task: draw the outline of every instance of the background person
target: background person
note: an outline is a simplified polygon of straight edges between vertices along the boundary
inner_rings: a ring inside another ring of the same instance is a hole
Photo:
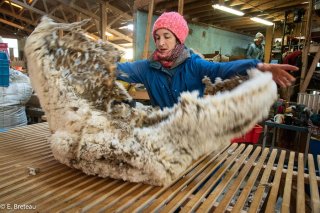
[[[27,118],[25,109],[25,105],[31,97],[33,91],[31,85],[30,81],[28,76],[24,74],[17,70],[10,69],[9,74],[9,87],[0,87],[0,131],[6,131],[7,129],[19,126],[27,125]]]
[[[246,57],[248,59],[257,59],[261,61],[265,60],[264,59],[264,53],[265,51],[264,44],[262,44],[262,43],[264,39],[264,35],[262,33],[258,32],[255,37],[254,42],[250,44],[247,50]]]

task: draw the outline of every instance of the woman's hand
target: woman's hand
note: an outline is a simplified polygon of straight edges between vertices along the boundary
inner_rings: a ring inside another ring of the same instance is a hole
[[[295,79],[292,75],[287,72],[290,71],[296,71],[300,69],[298,67],[287,64],[273,64],[263,63],[259,63],[257,66],[258,69],[264,72],[267,71],[271,72],[273,76],[273,80],[282,87],[286,87],[291,86]]]

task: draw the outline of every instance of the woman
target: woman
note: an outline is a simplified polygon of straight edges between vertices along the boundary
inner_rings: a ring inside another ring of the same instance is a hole
[[[27,125],[27,116],[25,110],[25,105],[31,97],[33,91],[31,85],[30,81],[28,76],[24,74],[17,70],[10,69],[9,74],[9,79],[10,83],[8,87],[0,87],[0,132],[6,131],[8,129],[15,127]]]
[[[154,40],[156,45],[156,49],[149,60],[141,60],[130,63],[119,63],[117,67],[119,71],[118,79],[132,83],[142,83],[146,87],[152,104],[161,108],[170,107],[177,103],[181,93],[185,91],[189,91],[198,90],[200,95],[203,96],[205,86],[202,82],[203,76],[209,76],[213,83],[217,77],[226,79],[236,75],[246,75],[246,70],[255,67],[262,71],[268,71],[272,72],[274,80],[281,86],[289,86],[296,79],[285,71],[287,70],[295,71],[299,68],[289,65],[278,65],[262,63],[258,60],[254,59],[243,60],[221,63],[217,63],[209,62],[203,59],[198,55],[184,45],[186,39],[189,31],[187,23],[183,17],[179,13],[173,12],[168,12],[161,15],[154,24],[152,32]]]

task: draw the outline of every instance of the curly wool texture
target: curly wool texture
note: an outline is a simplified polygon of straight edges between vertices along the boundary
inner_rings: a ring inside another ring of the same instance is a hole
[[[86,21],[69,24],[58,24],[45,17],[27,40],[25,50],[28,61],[28,68],[33,86],[40,100],[42,107],[46,114],[52,134],[49,139],[54,157],[62,163],[74,168],[80,169],[87,174],[120,179],[135,182],[142,182],[155,185],[166,185],[171,183],[195,160],[203,155],[227,146],[232,138],[240,136],[249,130],[259,121],[268,114],[269,108],[276,98],[276,86],[270,73],[263,73],[253,70],[249,72],[250,79],[244,82],[232,90],[219,93],[213,96],[199,98],[196,92],[186,92],[182,94],[180,102],[173,107],[162,110],[157,110],[150,107],[132,108],[126,103],[114,104],[115,100],[122,102],[131,100],[131,98],[120,84],[115,81],[115,72],[114,67],[115,59],[120,53],[109,45],[105,43],[97,43],[89,40],[79,28]],[[59,30],[67,32],[61,39],[57,35]]]

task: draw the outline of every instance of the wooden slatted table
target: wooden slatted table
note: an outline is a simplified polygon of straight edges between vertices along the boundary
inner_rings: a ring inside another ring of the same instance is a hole
[[[213,153],[198,160],[176,181],[168,187],[157,187],[140,183],[133,183],[107,178],[103,179],[95,176],[88,176],[79,171],[68,167],[56,161],[52,155],[47,139],[50,134],[47,123],[41,123],[24,127],[16,128],[4,133],[0,133],[0,212],[7,212],[31,208],[30,212],[170,212],[178,211],[183,212],[224,212],[255,212],[259,211],[272,212],[279,208],[283,212],[320,212],[319,187],[320,179],[315,167],[313,156],[308,154],[308,169],[305,170],[302,153],[297,153],[265,148],[234,144],[218,153]],[[35,175],[30,175],[30,168],[38,169]],[[317,161],[320,166],[320,158],[318,154]]]

